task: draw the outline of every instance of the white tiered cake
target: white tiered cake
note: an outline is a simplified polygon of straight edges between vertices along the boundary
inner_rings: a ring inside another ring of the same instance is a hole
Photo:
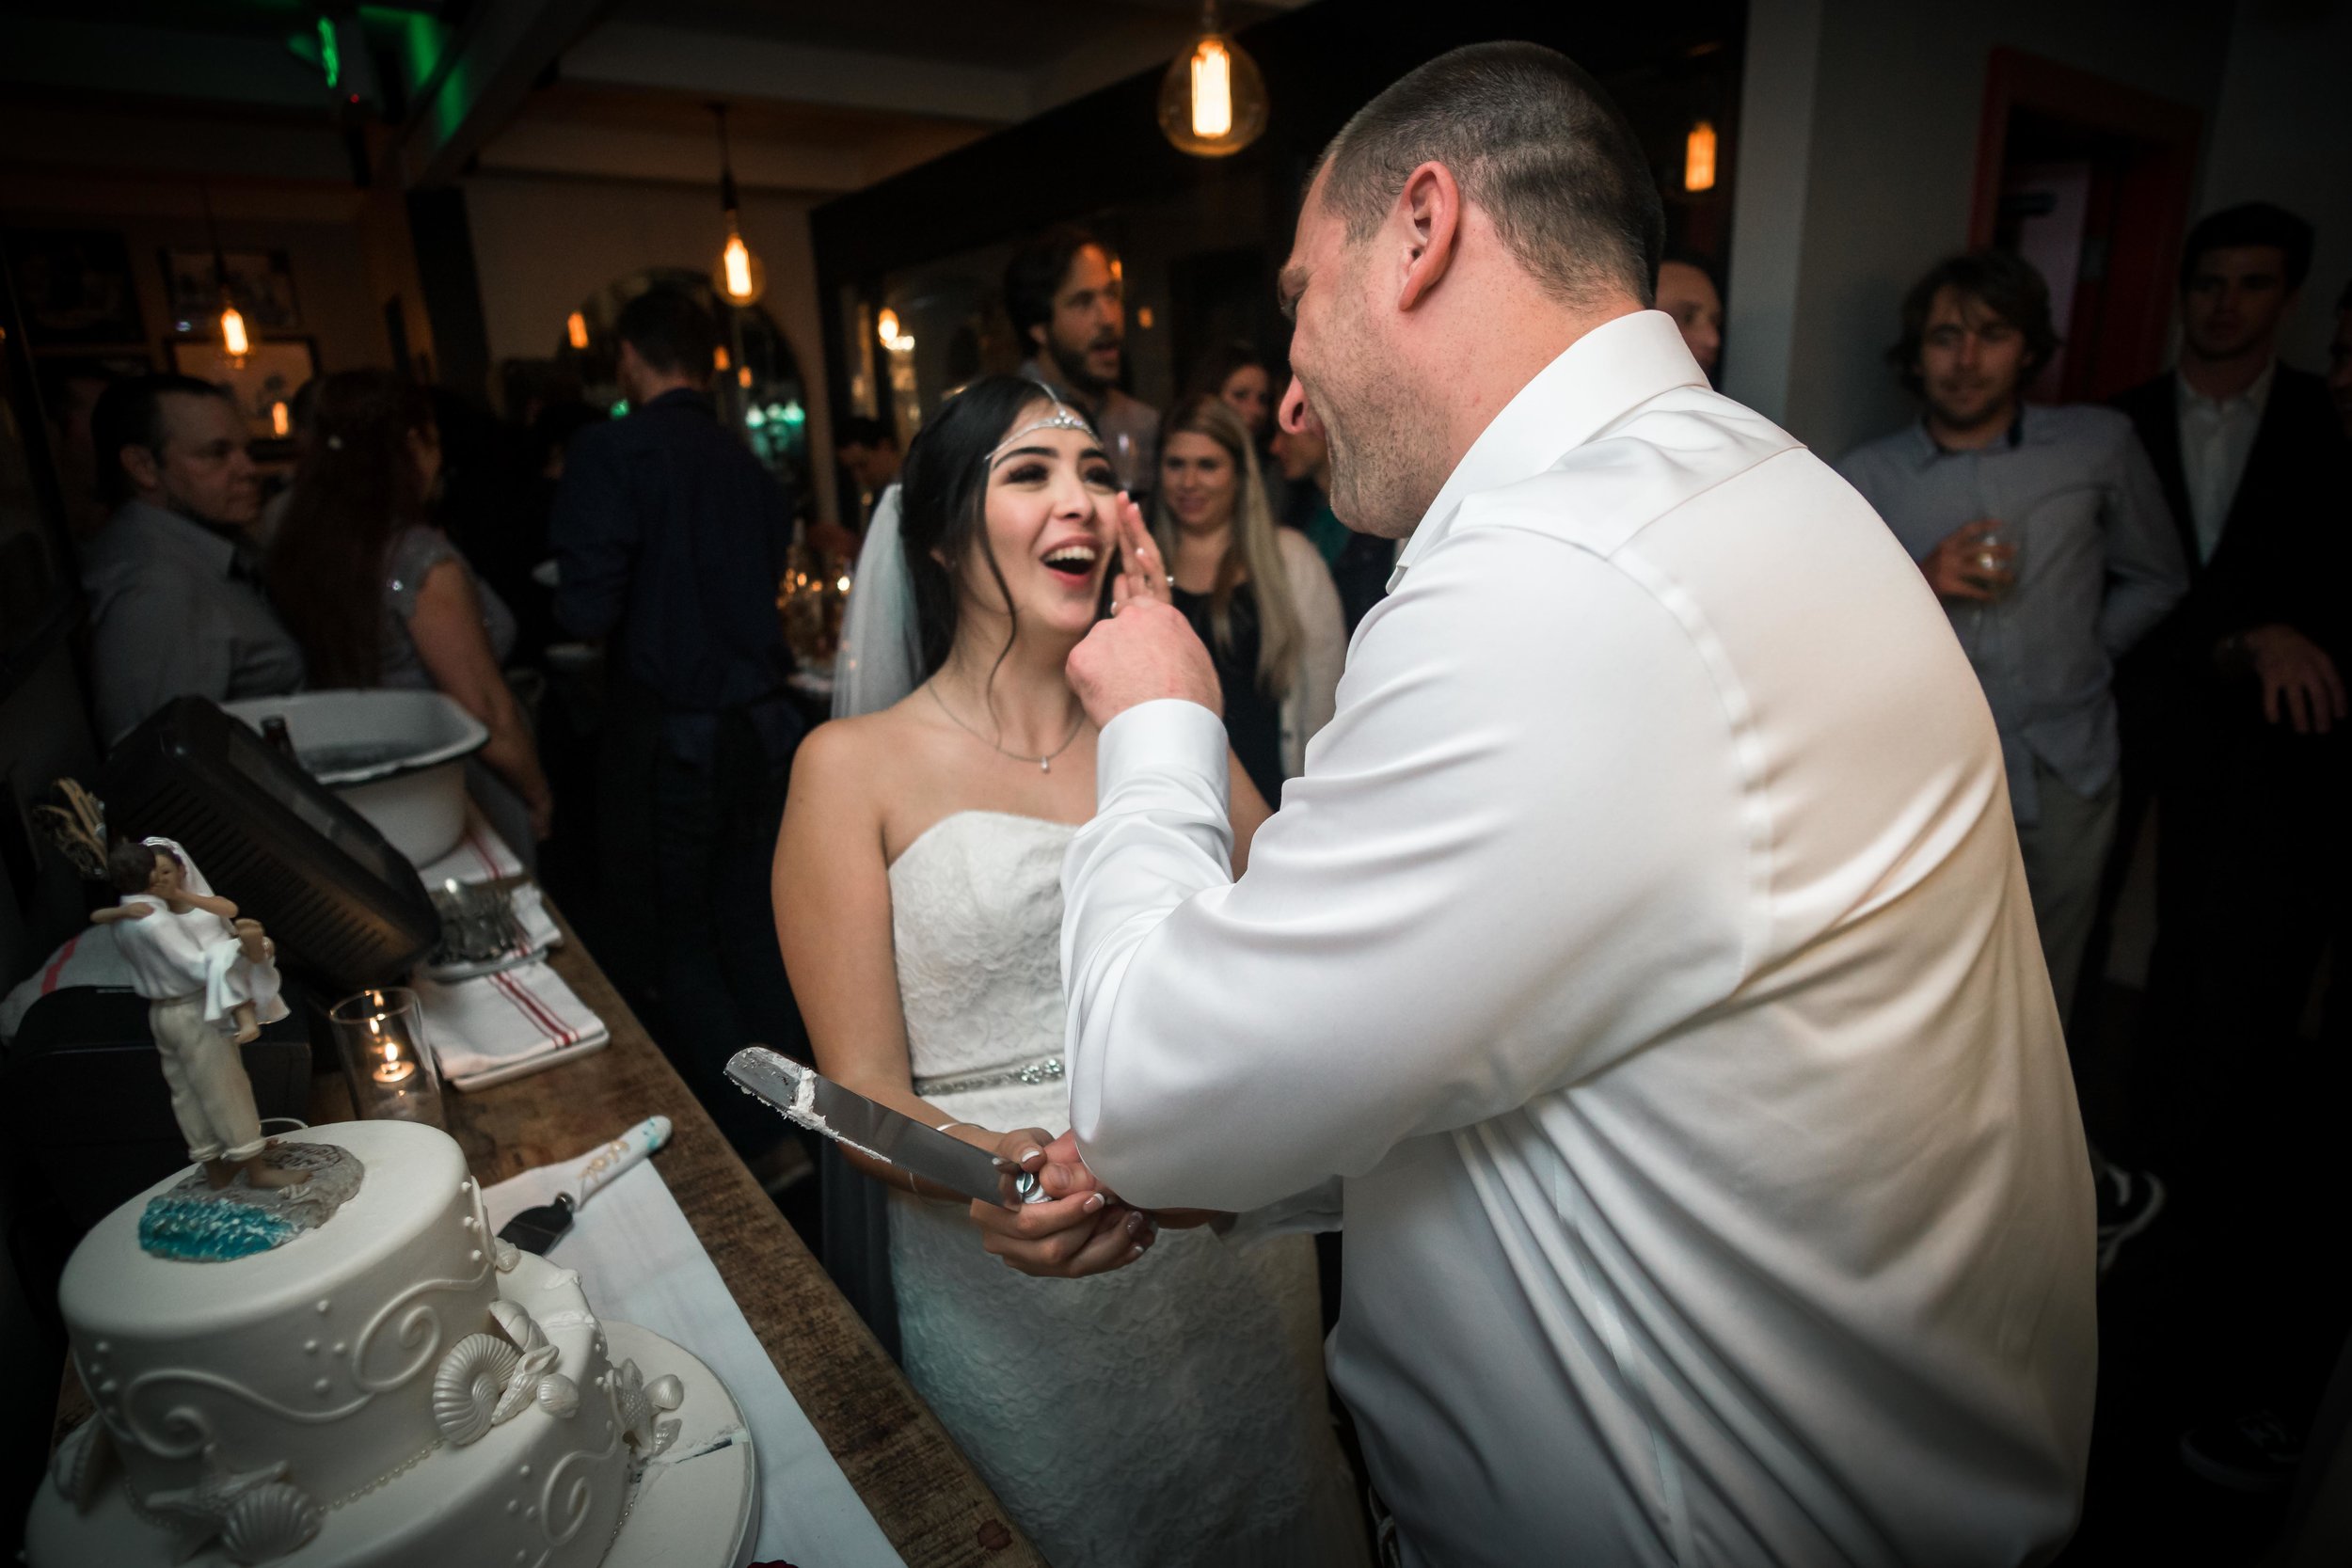
[[[183,1562],[283,1563],[288,1568],[593,1567],[605,1558],[631,1499],[631,1472],[661,1449],[662,1412],[680,1402],[676,1376],[644,1383],[633,1362],[615,1368],[577,1275],[497,1242],[457,1146],[440,1131],[401,1122],[353,1122],[296,1135],[345,1148],[366,1167],[358,1192],[325,1224],[269,1251],[223,1262],[179,1261],[142,1251],[138,1230],[144,1205],[169,1181],[111,1213],[82,1242],[64,1272],[59,1296],[77,1370],[99,1412],[61,1446],[26,1530],[30,1568]]]

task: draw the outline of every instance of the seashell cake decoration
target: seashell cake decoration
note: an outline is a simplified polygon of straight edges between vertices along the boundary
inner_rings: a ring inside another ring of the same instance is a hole
[[[245,1494],[231,1506],[220,1528],[219,1539],[228,1555],[238,1564],[262,1564],[294,1552],[316,1535],[323,1522],[323,1511],[300,1487],[281,1481],[265,1484]]]
[[[568,1420],[577,1415],[581,1403],[580,1389],[572,1379],[559,1373],[550,1373],[538,1381],[534,1396],[539,1406],[556,1418]]]
[[[469,1445],[536,1402],[559,1418],[568,1418],[578,1408],[578,1392],[569,1380],[555,1373],[560,1353],[525,1308],[503,1298],[490,1305],[491,1330],[465,1337],[446,1353],[436,1374],[433,1405],[437,1426],[445,1439],[456,1448]],[[550,1394],[548,1384],[561,1385]]]
[[[250,1471],[241,1471],[215,1443],[203,1449],[205,1474],[189,1487],[150,1494],[145,1506],[180,1534],[183,1561],[217,1539],[233,1562],[249,1565],[263,1563],[294,1552],[319,1532],[324,1513],[303,1489],[285,1480],[289,1466],[283,1460]]]
[[[74,1507],[77,1513],[87,1512],[96,1498],[111,1468],[114,1455],[111,1436],[103,1420],[92,1418],[77,1433],[59,1445],[51,1462],[52,1479],[59,1495]]]
[[[683,1400],[683,1385],[675,1375],[665,1375],[647,1383],[633,1358],[606,1373],[612,1406],[628,1442],[637,1449],[641,1459],[649,1459],[664,1452],[678,1435],[682,1422],[660,1419],[662,1413],[678,1408]]]
[[[462,1448],[477,1440],[492,1428],[500,1399],[522,1357],[514,1345],[495,1334],[478,1333],[463,1338],[445,1354],[436,1373],[432,1402],[436,1426],[451,1445]]]

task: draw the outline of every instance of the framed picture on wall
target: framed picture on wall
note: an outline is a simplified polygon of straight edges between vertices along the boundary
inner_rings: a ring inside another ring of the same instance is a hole
[[[230,250],[217,255],[210,249],[166,249],[160,253],[173,330],[183,332],[201,330],[200,323],[219,314],[224,291],[246,320],[248,330],[263,333],[287,333],[302,326],[289,262],[285,250]]]
[[[295,391],[317,373],[316,344],[308,336],[255,340],[241,364],[232,364],[217,341],[197,339],[168,340],[165,348],[173,371],[229,388],[254,438],[264,440],[286,436],[291,432],[281,421]]]
[[[126,245],[120,233],[105,231],[16,230],[0,236],[23,313],[27,341],[34,349],[136,345],[146,340]]]

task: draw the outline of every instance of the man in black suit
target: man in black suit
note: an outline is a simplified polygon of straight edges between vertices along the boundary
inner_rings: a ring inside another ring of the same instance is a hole
[[[773,933],[767,878],[794,750],[804,727],[785,686],[793,667],[774,602],[792,539],[792,506],[784,487],[721,420],[707,389],[719,336],[709,311],[680,292],[658,287],[630,301],[617,316],[618,378],[631,412],[580,431],[568,449],[549,528],[560,573],[554,611],[576,637],[607,640],[605,732],[599,769],[598,878],[617,940],[601,950],[637,1006],[647,1007],[660,1045],[763,1180],[804,1166],[779,1120],[735,1089],[722,1072],[732,1053],[754,1041],[806,1053]]]
[[[2296,1432],[2344,1324],[2307,1321],[2295,1305],[2334,1296],[2296,1275],[2327,1211],[2307,1212],[2295,1165],[2318,1134],[2298,1126],[2299,1107],[2341,1104],[2342,1053],[2297,1046],[2296,1028],[2331,933],[2342,929],[2352,876],[2352,735],[2342,672],[2352,667],[2345,441],[2323,377],[2279,364],[2276,339],[2311,265],[2312,230],[2279,207],[2256,202],[2211,214],[2191,230],[2181,271],[2182,345],[2176,368],[2118,399],[2155,463],[2191,565],[2190,594],[2119,673],[2126,784],[2143,810],[2151,787],[2160,795],[2158,940],[2140,1059],[2146,1125],[2180,1196],[2180,1219],[2210,1291],[2200,1326],[2215,1342],[2217,1378],[2204,1393],[2217,1412],[2270,1408],[2274,1418],[2221,1421],[2185,1436],[2182,1456],[2206,1478],[2246,1489],[2283,1484],[2292,1474]]]

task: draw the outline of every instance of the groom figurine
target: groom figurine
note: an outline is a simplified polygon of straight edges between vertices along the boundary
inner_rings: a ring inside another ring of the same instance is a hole
[[[1279,291],[1296,324],[1284,427],[1315,415],[1330,435],[1335,512],[1359,532],[1408,539],[1387,598],[1358,631],[1333,719],[1232,881],[1216,674],[1181,613],[1134,594],[1074,652],[1070,674],[1101,729],[1097,816],[1076,837],[1063,872],[1073,1133],[1025,1161],[1063,1195],[1095,1182],[1136,1207],[1344,1212],[1344,1302],[1327,1354],[1406,1564],[1734,1562],[2003,1564],[2044,1560],[2071,1532],[2084,1478],[2095,1366],[2090,1170],[1985,702],[1931,591],[1870,508],[1793,437],[1711,389],[1668,316],[1650,310],[1661,212],[1643,148],[1590,78],[1557,53],[1501,42],[1454,51],[1401,79],[1342,129],[1312,179]],[[1072,1241],[1010,1210],[990,1212],[991,1249],[1034,1273],[1064,1268]]]

